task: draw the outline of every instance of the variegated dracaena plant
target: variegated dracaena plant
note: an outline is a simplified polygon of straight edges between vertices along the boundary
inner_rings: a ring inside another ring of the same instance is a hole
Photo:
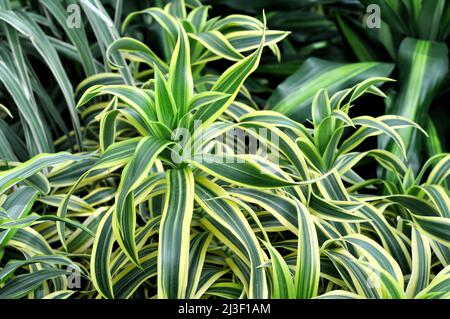
[[[269,250],[272,265],[273,291],[277,297],[286,298],[298,297],[343,298],[448,298],[450,289],[449,246],[450,234],[448,214],[450,201],[446,181],[449,174],[450,155],[442,154],[432,157],[424,166],[418,176],[414,176],[411,168],[407,166],[406,151],[402,140],[396,131],[406,127],[412,127],[426,133],[412,121],[398,116],[385,115],[375,118],[367,116],[350,117],[349,113],[354,101],[366,91],[383,96],[375,84],[389,79],[381,78],[371,78],[349,89],[338,92],[330,98],[325,90],[319,91],[312,102],[312,132],[281,115],[270,111],[258,111],[243,115],[239,120],[241,125],[272,127],[275,131],[282,127],[299,149],[295,158],[305,158],[302,167],[307,167],[309,171],[320,172],[322,178],[302,191],[290,191],[281,196],[266,191],[240,188],[229,190],[233,197],[252,202],[265,212],[261,214],[262,232],[290,230],[294,234],[301,233],[298,239],[288,239],[284,236],[265,245]],[[393,140],[404,153],[403,159],[384,149],[364,150],[361,146],[365,139],[382,134]],[[362,178],[358,171],[364,174],[364,159],[376,161],[379,165],[396,176],[396,182],[375,178]],[[305,213],[305,219],[295,217],[295,198],[305,205],[310,214]],[[294,162],[288,160],[282,169],[296,175],[300,172]],[[305,180],[311,176],[300,174]],[[294,278],[290,274],[294,268]]]
[[[116,39],[105,49],[105,56],[108,61],[108,65],[114,72],[99,73],[88,77],[78,85],[76,93],[79,97],[89,88],[95,85],[108,85],[127,84],[147,88],[153,86],[153,75],[155,67],[164,74],[169,73],[170,62],[178,49],[177,45],[179,22],[186,33],[190,48],[189,56],[194,88],[196,92],[210,91],[220,76],[213,68],[207,68],[208,63],[221,59],[233,62],[241,61],[247,52],[257,49],[261,42],[264,24],[254,17],[238,14],[221,17],[208,18],[209,7],[193,2],[188,5],[183,1],[174,1],[168,3],[164,8],[154,7],[132,13],[128,15],[122,24],[122,32],[123,36]],[[98,147],[98,122],[95,118],[101,110],[105,108],[105,102],[100,101],[81,110],[80,114],[86,125],[86,149],[94,150]],[[276,57],[280,58],[280,51],[277,44],[287,36],[289,32],[277,30],[265,30],[265,37],[264,46],[268,46]],[[157,42],[150,45],[137,39],[136,35],[141,29],[150,30],[151,38],[156,38]],[[245,86],[241,84],[240,92],[252,107],[257,107],[249,91]],[[133,74],[130,79],[126,74]]]
[[[125,66],[117,64],[118,56],[122,56],[131,63],[126,67],[134,74],[131,81],[116,73],[109,73],[97,74],[88,78],[79,85],[77,92],[82,93],[93,84],[131,84],[136,83],[141,84],[147,82],[155,64],[164,73],[168,72],[169,64],[176,49],[176,44],[178,37],[178,24],[181,23],[190,43],[190,58],[193,77],[196,78],[195,84],[199,87],[213,85],[219,76],[208,70],[207,76],[203,72],[207,63],[221,59],[236,62],[244,58],[244,53],[258,48],[261,42],[263,27],[263,23],[254,17],[238,14],[208,19],[209,6],[198,5],[189,9],[182,1],[174,1],[167,4],[164,8],[154,7],[132,13],[128,15],[122,25],[122,33],[126,35],[132,33],[133,37],[123,36],[113,41],[106,50],[105,55],[112,69],[122,70]],[[287,36],[289,32],[277,30],[266,30],[264,46],[269,46],[279,60],[280,54],[277,44]],[[141,28],[154,31],[157,41],[150,46],[143,42],[136,39],[135,33]],[[163,48],[162,56],[157,54],[151,47]],[[138,23],[138,16],[145,22]],[[250,98],[248,91],[244,89],[244,93]]]
[[[0,297],[91,298],[203,298],[216,296],[226,298],[441,298],[449,296],[449,200],[446,182],[449,172],[450,156],[445,154],[431,158],[418,176],[414,176],[403,160],[388,151],[366,148],[365,139],[383,134],[405,149],[397,130],[407,127],[421,128],[407,119],[387,115],[376,118],[367,116],[351,117],[349,113],[357,98],[366,93],[384,96],[376,86],[388,78],[372,78],[329,97],[324,89],[317,93],[312,104],[312,122],[304,126],[274,111],[257,111],[240,100],[244,81],[257,68],[265,42],[265,31],[255,51],[230,67],[207,89],[199,89],[200,75],[193,75],[191,42],[185,25],[177,22],[173,53],[166,69],[153,62],[154,77],[138,86],[119,84],[96,85],[85,90],[78,104],[79,109],[102,96],[112,96],[95,117],[99,124],[98,151],[73,155],[68,153],[42,154],[22,164],[8,161],[0,174],[0,255],[8,261],[0,271]],[[397,177],[395,182],[373,178],[363,170],[365,160],[373,160]],[[233,137],[239,147],[229,147],[227,136],[237,128],[246,134],[245,140]],[[79,275],[79,288],[72,281],[75,274]],[[258,147],[252,152],[252,139],[258,140]],[[275,150],[265,155],[264,149]]]

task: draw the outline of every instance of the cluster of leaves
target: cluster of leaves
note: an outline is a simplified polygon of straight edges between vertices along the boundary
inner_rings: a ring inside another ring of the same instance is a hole
[[[111,21],[98,2],[85,0],[97,35],[102,38],[104,60],[109,70],[91,75],[77,87],[78,102],[74,109],[80,113],[84,124],[80,130],[80,146],[71,152],[37,151],[38,155],[23,163],[5,156],[0,169],[0,298],[253,298],[450,298],[450,201],[447,184],[450,171],[450,154],[432,156],[417,173],[409,165],[406,146],[399,130],[410,129],[428,135],[419,125],[399,115],[354,116],[350,113],[362,95],[386,97],[377,86],[391,80],[383,76],[393,66],[381,63],[363,63],[342,66],[328,65],[330,73],[318,74],[313,65],[326,63],[316,60],[309,62],[311,82],[304,83],[299,97],[290,90],[300,82],[290,78],[280,92],[269,100],[278,109],[288,110],[301,105],[312,121],[303,124],[274,110],[260,110],[244,82],[257,69],[266,46],[278,58],[280,53],[277,43],[287,36],[287,32],[266,29],[266,23],[249,16],[237,15],[208,19],[208,7],[174,0],[163,8],[154,7],[131,13],[120,24],[124,35],[149,24],[162,44],[160,52],[139,39],[111,33],[104,21]],[[237,128],[257,141],[261,147],[254,152],[244,139],[238,149],[228,147],[227,138]],[[382,136],[400,151],[367,147],[366,140]],[[58,148],[70,150],[76,132],[58,142]],[[221,74],[209,66],[217,60],[232,65]],[[321,78],[336,84],[330,97],[318,82]],[[387,179],[367,172],[367,167],[379,167],[393,178]],[[274,150],[278,158],[265,157],[262,148]],[[74,273],[81,275],[80,287],[73,287]],[[176,132],[182,128],[189,138]]]
[[[436,1],[392,0],[349,0],[279,1],[275,2],[262,0],[249,6],[238,1],[218,1],[222,6],[220,10],[226,12],[227,7],[253,13],[262,8],[269,10],[268,23],[271,27],[292,31],[291,35],[281,44],[283,67],[278,66],[274,61],[267,61],[258,71],[264,77],[278,77],[282,82],[285,76],[289,76],[275,91],[267,102],[268,107],[303,122],[308,116],[310,100],[318,88],[317,83],[328,88],[331,94],[371,76],[390,76],[399,80],[387,86],[389,90],[385,113],[404,116],[425,128],[429,134],[428,139],[411,129],[400,130],[407,147],[410,163],[416,173],[428,158],[448,149],[449,128],[446,121],[449,80],[448,40],[450,33],[450,2],[443,0]],[[400,150],[384,138],[380,138],[380,146],[400,154]],[[365,114],[380,114],[369,110]],[[376,102],[373,106],[379,108]],[[386,64],[375,63],[382,61]]]
[[[11,121],[2,116],[0,120],[0,139],[2,146],[0,152],[1,157],[10,161],[24,161],[35,155],[45,152],[54,152],[70,136],[74,141],[72,149],[80,149],[83,142],[82,124],[76,110],[76,97],[72,87],[88,76],[94,75],[108,67],[103,61],[100,50],[109,45],[118,34],[113,27],[106,29],[106,34],[95,32],[96,38],[95,47],[90,45],[88,35],[97,30],[103,30],[110,19],[101,20],[96,11],[102,9],[93,6],[94,1],[84,0],[79,3],[74,1],[46,1],[32,2],[28,5],[33,7],[32,11],[21,10],[21,4],[16,1],[2,0],[0,4],[0,34],[2,45],[0,61],[2,90],[0,96],[15,117]],[[89,26],[80,22],[75,28],[69,25],[66,9],[69,4],[81,5],[92,22]]]

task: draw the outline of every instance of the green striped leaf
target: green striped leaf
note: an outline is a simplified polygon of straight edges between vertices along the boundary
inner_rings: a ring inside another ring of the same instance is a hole
[[[428,109],[443,83],[448,70],[448,50],[446,45],[442,43],[407,38],[402,41],[399,51],[400,89],[393,106],[391,112],[414,121],[423,126],[426,124],[426,115]],[[416,170],[419,166],[420,160],[417,155],[421,151],[417,147],[415,141],[421,136],[417,136],[417,132],[410,129],[405,129],[399,132],[407,147],[409,160]],[[397,149],[391,144],[387,149],[392,151]],[[429,74],[433,74],[432,78]]]
[[[25,296],[40,286],[44,282],[51,279],[61,276],[70,274],[71,273],[65,270],[53,269],[43,269],[30,273],[19,275],[15,277],[6,283],[4,287],[0,291],[0,298],[5,299],[17,299]]]
[[[193,94],[193,80],[191,70],[190,46],[188,38],[184,28],[180,25],[178,25],[178,39],[176,44],[174,50],[170,64],[169,75],[169,86],[174,98],[175,103],[180,119],[188,110],[188,104]],[[157,88],[155,88],[155,89],[157,93]]]
[[[160,227],[159,236],[158,261],[158,298],[186,298],[189,269],[189,249],[190,227],[193,212],[194,192],[194,178],[191,169],[174,169],[167,172],[167,189]]]
[[[206,48],[215,54],[223,58],[233,61],[238,61],[242,59],[243,55],[238,52],[230,43],[224,35],[218,31],[214,30],[210,31],[196,34],[189,34],[190,38],[191,37],[200,43]]]
[[[167,72],[169,68],[166,63],[159,58],[149,47],[142,42],[130,37],[123,37],[116,40],[112,43],[108,47],[106,54],[110,63],[116,67],[121,67],[114,64],[113,57],[117,55],[118,52],[126,53],[125,58],[130,60],[134,62],[141,62],[153,67],[154,64],[165,73]]]
[[[210,90],[220,92],[227,94],[231,94],[228,103],[224,104],[219,102],[215,103],[196,112],[194,116],[194,119],[202,121],[205,126],[215,121],[225,110],[238,94],[244,82],[249,75],[256,70],[260,60],[265,40],[265,33],[263,32],[260,44],[257,50],[250,55],[236,63],[224,72]]]
[[[364,79],[375,76],[387,77],[391,72],[394,66],[388,64],[373,62],[367,62],[348,64],[343,64],[321,60],[316,58],[309,58],[299,69],[280,85],[268,100],[268,105],[270,109],[292,117],[299,120],[303,120],[311,118],[310,104],[314,96],[319,89],[326,88],[329,93],[333,94],[339,90],[353,85]]]
[[[66,152],[61,152],[54,154],[41,154],[36,156],[23,164],[19,165],[12,169],[0,172],[0,194],[4,193],[7,190],[12,186],[22,181],[44,169],[50,167],[66,162],[71,161],[76,161],[88,158],[88,155],[72,155]]]
[[[272,281],[273,286],[272,297],[276,299],[291,299],[295,297],[295,292],[294,288],[293,279],[288,266],[285,261],[281,255],[270,243],[262,241],[265,246],[269,252],[271,257]]]
[[[168,128],[174,127],[177,119],[178,113],[177,105],[175,101],[173,93],[170,89],[168,84],[163,75],[156,67],[154,67],[155,73],[155,93],[156,113],[159,121],[166,125]]]
[[[416,229],[413,226],[412,230],[412,272],[408,284],[406,291],[406,295],[410,298],[412,298],[418,294],[419,292],[427,287],[429,282],[429,276],[431,268],[431,251],[428,239],[424,236]]]
[[[315,297],[318,292],[320,273],[320,256],[316,230],[310,214],[304,205],[297,200],[296,202],[298,221],[298,250],[296,264],[296,269],[294,281],[295,297],[302,299]]]
[[[103,216],[99,224],[95,238],[91,255],[91,273],[92,281],[97,291],[105,298],[110,299],[114,298],[113,288],[112,287],[111,270],[110,262],[114,238],[112,226],[113,211],[111,210]]]
[[[265,271],[259,266],[263,264],[265,257],[261,249],[258,241],[250,226],[237,205],[233,202],[225,199],[228,195],[221,187],[203,177],[196,178],[195,197],[195,201],[207,212],[207,217],[201,220],[203,225],[238,255],[250,269],[248,289],[247,294],[249,298],[268,298],[268,292],[267,281]]]
[[[205,264],[204,263],[208,248],[212,240],[212,234],[209,234],[206,232],[195,234],[191,237],[189,251],[188,282],[186,291],[186,295],[188,298],[192,298],[196,297],[196,291],[198,295],[204,295],[198,293],[201,277],[202,272],[204,269]],[[203,284],[200,290],[208,289]]]
[[[29,213],[38,195],[37,191],[30,187],[23,187],[18,189],[7,198],[7,199],[1,206],[5,211],[8,218],[13,219],[20,219],[26,217]],[[17,230],[13,228],[0,231],[0,247],[5,247],[10,239],[14,236]]]
[[[270,188],[294,185],[297,183],[285,179],[284,176],[279,176],[280,172],[279,169],[274,166],[269,166],[270,163],[254,156],[244,155],[240,156],[240,155],[233,156],[224,154],[223,156],[217,155],[199,154],[197,157],[201,156],[201,160],[189,161],[192,165],[207,173],[224,180],[233,183],[243,186],[249,186],[265,188]],[[268,168],[260,164],[260,163],[268,165]]]
[[[82,143],[80,122],[76,111],[72,87],[68,77],[64,69],[60,59],[54,47],[50,42],[48,38],[38,24],[33,21],[25,12],[16,12],[8,10],[2,10],[0,13],[0,20],[4,21],[23,35],[32,40],[33,45],[39,53],[42,58],[50,69],[58,84],[63,94],[68,107],[73,127],[75,131],[75,136],[80,147]]]

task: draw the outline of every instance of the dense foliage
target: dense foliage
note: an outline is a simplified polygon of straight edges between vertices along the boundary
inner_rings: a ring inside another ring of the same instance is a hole
[[[237,1],[217,2],[209,6],[194,0],[128,2],[124,1],[63,0],[0,1],[0,298],[450,298],[450,158],[442,135],[449,123],[435,123],[429,108],[445,92],[448,70],[449,1],[441,1],[431,8],[428,1],[369,1],[383,6],[382,26],[377,34],[361,25],[366,1],[281,1],[277,7],[260,0],[242,9]],[[82,20],[77,26],[77,12]]]

